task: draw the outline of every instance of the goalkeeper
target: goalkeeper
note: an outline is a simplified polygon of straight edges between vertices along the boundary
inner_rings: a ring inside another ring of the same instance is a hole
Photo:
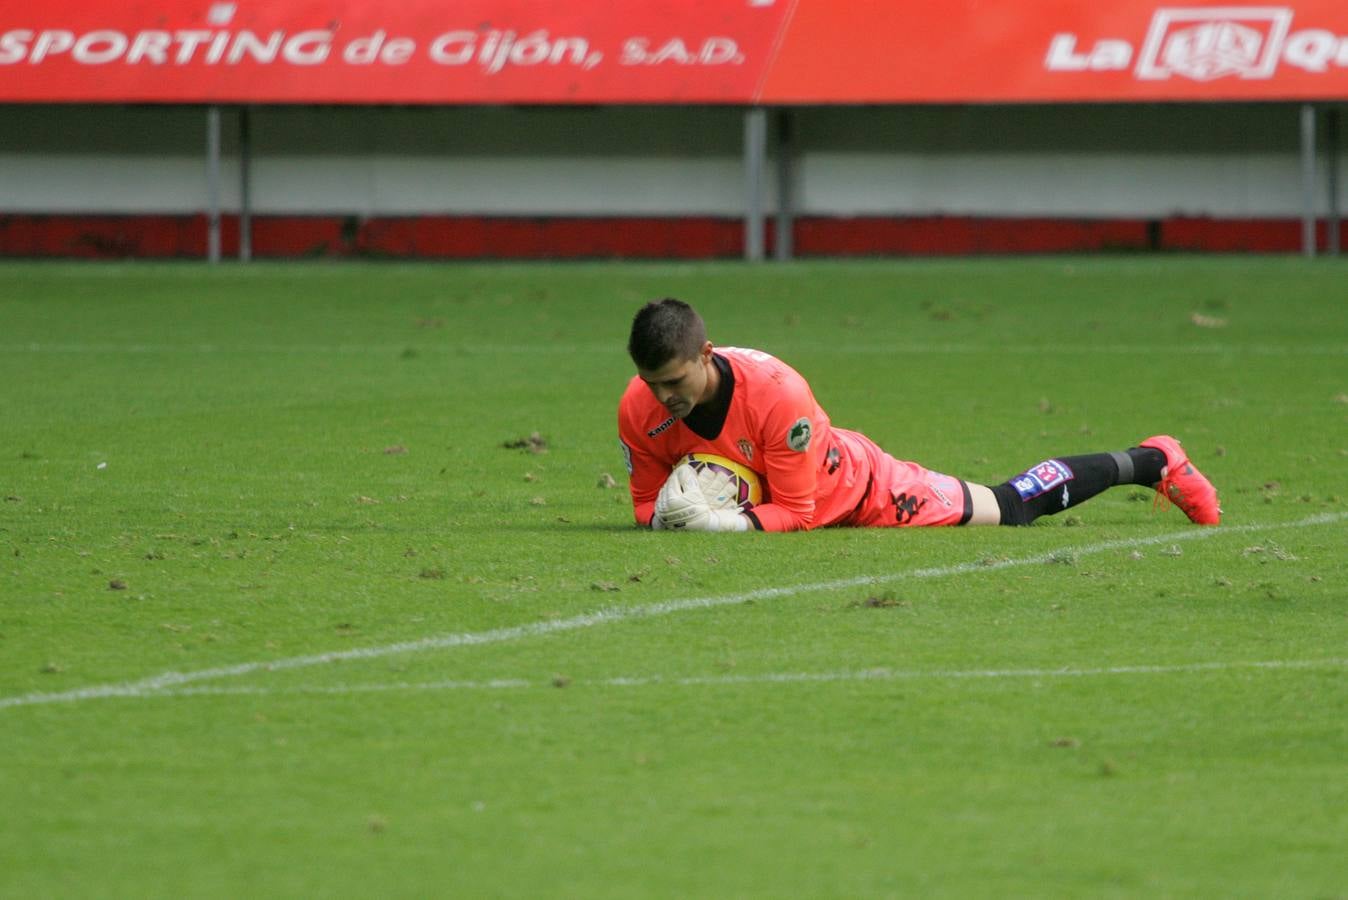
[[[618,413],[619,433],[628,468],[637,524],[654,528],[705,531],[786,531],[832,526],[878,527],[983,524],[1027,525],[1040,516],[1068,510],[1116,484],[1151,486],[1198,524],[1218,525],[1221,515],[1215,488],[1191,463],[1175,438],[1158,434],[1125,451],[1050,458],[994,487],[972,483],[893,458],[860,433],[834,427],[802,376],[781,361],[756,350],[712,347],[702,318],[687,303],[668,298],[645,305],[634,317],[627,350],[637,369],[621,400]],[[719,486],[676,462],[694,450],[735,459],[761,476],[765,501],[748,510],[717,508],[707,499]]]

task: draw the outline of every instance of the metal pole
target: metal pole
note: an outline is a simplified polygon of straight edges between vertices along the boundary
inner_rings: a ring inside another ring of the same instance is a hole
[[[744,258],[748,261],[761,261],[764,257],[764,227],[762,182],[766,144],[766,114],[763,108],[751,108],[745,113],[744,130],[744,175],[746,184],[745,237]]]
[[[221,258],[220,180],[221,176],[221,114],[218,106],[210,106],[207,111],[207,161],[208,219],[207,256],[210,263],[219,263]]]
[[[1338,199],[1339,189],[1339,179],[1338,175],[1339,163],[1340,114],[1338,109],[1331,109],[1327,111],[1325,124],[1328,185],[1327,244],[1327,253],[1332,256],[1340,255],[1340,222],[1341,218]]]
[[[240,176],[239,260],[245,263],[252,260],[251,211],[251,162],[252,158],[250,108],[246,106],[239,108]]]
[[[793,118],[790,109],[781,109],[777,115],[777,208],[774,251],[775,259],[780,262],[790,261],[793,256],[794,199],[793,190],[794,147]]]
[[[1302,182],[1303,188],[1302,246],[1303,255],[1312,259],[1316,254],[1316,118],[1314,105],[1305,104],[1301,106],[1300,121]]]

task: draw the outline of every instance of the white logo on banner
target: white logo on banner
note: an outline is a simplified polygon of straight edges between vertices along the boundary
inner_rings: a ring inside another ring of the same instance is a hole
[[[1175,74],[1202,81],[1233,75],[1249,79],[1266,79],[1273,76],[1281,49],[1292,20],[1292,10],[1284,8],[1211,8],[1207,9],[1160,9],[1154,16],[1139,59],[1136,74],[1139,79],[1163,79]]]

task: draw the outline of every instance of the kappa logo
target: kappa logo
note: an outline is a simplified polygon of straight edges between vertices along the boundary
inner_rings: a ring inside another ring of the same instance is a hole
[[[921,498],[904,492],[890,497],[895,510],[896,524],[901,526],[911,524],[920,512],[927,502],[927,498]]]
[[[1051,72],[1111,71],[1127,70],[1135,61],[1134,77],[1143,81],[1165,80],[1177,76],[1203,82],[1231,76],[1244,80],[1266,80],[1275,77],[1280,62],[1314,73],[1326,73],[1331,66],[1348,69],[1348,37],[1318,27],[1291,31],[1295,10],[1289,7],[1266,6],[1250,7],[1231,6],[1227,7],[1164,7],[1156,9],[1138,52],[1133,41],[1117,37],[1101,38],[1087,45],[1075,33],[1058,33],[1052,37],[1043,66]]]
[[[654,438],[662,433],[673,425],[676,421],[674,417],[670,417],[653,429],[647,430],[648,437]]]
[[[801,417],[788,430],[786,441],[789,448],[796,452],[804,452],[808,449],[812,436],[811,421],[806,417]]]

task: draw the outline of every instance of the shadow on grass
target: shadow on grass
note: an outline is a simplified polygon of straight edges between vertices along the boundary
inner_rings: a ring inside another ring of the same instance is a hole
[[[637,527],[633,524],[618,524],[594,522],[572,522],[526,523],[517,522],[506,525],[495,526],[496,531],[550,534],[565,532],[638,533],[650,530]]]

